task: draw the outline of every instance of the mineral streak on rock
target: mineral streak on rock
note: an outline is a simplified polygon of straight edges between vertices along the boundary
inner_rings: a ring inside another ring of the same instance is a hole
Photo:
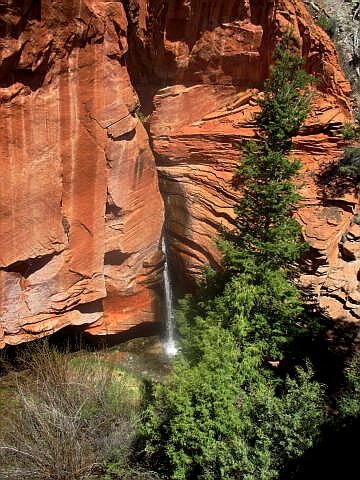
[[[2,177],[0,192],[0,345],[18,343],[49,334],[67,325],[86,325],[96,333],[115,333],[144,322],[155,321],[157,312],[157,288],[161,281],[162,258],[159,243],[163,219],[163,205],[159,190],[154,160],[145,129],[134,113],[138,103],[138,98],[131,84],[125,63],[127,48],[127,18],[121,2],[102,2],[86,0],[44,1],[38,2],[17,0],[10,2],[0,2],[0,113],[1,134],[0,157]]]

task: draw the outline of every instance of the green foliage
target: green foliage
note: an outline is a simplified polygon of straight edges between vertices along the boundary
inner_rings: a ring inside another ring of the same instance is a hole
[[[299,199],[294,180],[301,167],[299,160],[289,158],[288,154],[292,146],[292,137],[298,133],[310,109],[311,94],[308,86],[313,79],[301,69],[302,58],[294,54],[295,43],[289,34],[276,49],[270,79],[266,82],[264,97],[258,100],[261,110],[256,119],[258,130],[256,141],[246,142],[240,165],[237,172],[244,196],[236,208],[237,215],[235,232],[228,236],[228,242],[222,242],[225,266],[233,272],[246,270],[254,271],[254,267],[266,266],[270,268],[287,268],[300,258],[305,246],[300,242],[300,227],[291,215]]]
[[[356,181],[360,180],[360,147],[348,147],[344,149],[344,155],[341,161],[340,166],[340,173],[349,177]]]
[[[346,387],[344,392],[341,397],[339,403],[339,410],[343,416],[352,417],[360,417],[360,354],[356,353],[350,362],[345,370],[346,383]]]
[[[236,229],[219,242],[224,255],[224,269],[232,276],[236,276],[239,283],[253,285],[255,302],[249,313],[248,321],[251,325],[250,341],[261,341],[264,345],[264,355],[281,359],[282,351],[295,335],[300,334],[303,327],[300,321],[303,305],[301,294],[291,281],[297,272],[296,263],[307,248],[301,237],[301,228],[291,214],[300,198],[294,182],[301,166],[299,161],[288,156],[292,145],[292,137],[298,133],[310,109],[311,94],[309,88],[312,78],[301,69],[302,59],[294,53],[296,45],[291,35],[287,35],[276,49],[270,79],[266,82],[264,97],[258,100],[261,110],[256,119],[258,131],[255,141],[246,143],[237,173],[243,196],[236,208]]]
[[[272,480],[278,478],[280,471],[292,460],[298,457],[314,444],[319,435],[319,429],[324,420],[324,400],[323,387],[313,380],[311,370],[298,370],[298,378],[274,381],[271,372],[259,369],[260,357],[255,346],[247,348],[240,353],[235,341],[225,329],[211,327],[211,333],[203,336],[201,343],[202,357],[194,365],[182,356],[176,362],[168,384],[156,386],[145,429],[145,433],[149,440],[147,448],[160,463],[166,458],[166,463],[161,465],[173,478],[181,480],[194,478],[207,480],[254,479]]]
[[[337,22],[335,18],[327,15],[328,14],[323,14],[317,19],[317,24],[328,34],[330,38],[334,38],[336,32],[337,26]]]
[[[243,474],[239,478],[250,480],[257,478],[264,480],[276,479],[289,462],[297,458],[314,445],[319,436],[319,429],[325,419],[324,388],[312,379],[312,372],[310,368],[306,370],[298,368],[297,377],[292,379],[288,377],[282,384],[283,391],[279,395],[271,382],[258,381],[256,385],[243,393],[240,412],[241,420],[241,437],[242,448],[238,451],[240,461],[239,470]]]
[[[188,358],[195,357],[203,337],[197,331],[206,330],[207,326],[219,322],[234,335],[240,348],[255,344],[264,356],[277,359],[281,358],[283,350],[295,335],[299,335],[303,328],[301,322],[300,316],[303,310],[298,291],[295,286],[290,283],[282,270],[265,269],[261,271],[261,282],[253,283],[253,276],[249,273],[245,273],[234,276],[227,282],[222,291],[210,299],[209,295],[194,305],[190,299],[181,302],[181,308],[177,317],[180,332],[182,349],[186,354]]]
[[[288,153],[292,145],[292,137],[296,135],[310,111],[311,94],[307,86],[315,80],[301,68],[303,61],[302,57],[297,54],[298,46],[292,34],[286,34],[275,50],[273,63],[270,69],[270,78],[266,81],[264,96],[258,100],[261,111],[256,118],[259,138],[262,142],[263,153],[276,152]],[[273,173],[287,179],[293,176],[299,168],[299,164],[285,161],[274,172],[274,162],[277,163],[277,158],[264,161],[264,169],[261,174],[272,178]]]
[[[135,112],[140,121],[144,124],[146,120],[146,119],[145,115],[141,109],[141,106],[140,106],[136,108]]]
[[[173,479],[198,478],[229,478],[233,455],[235,455],[235,444],[239,429],[239,416],[236,404],[239,390],[238,349],[232,335],[221,327],[210,326],[198,341],[201,349],[201,358],[196,362],[189,361],[182,355],[176,360],[173,371],[166,385],[157,385],[154,391],[154,401],[151,407],[148,421],[145,427],[146,436],[150,439],[147,448],[160,460],[167,459],[167,468],[171,471]]]
[[[358,126],[353,124],[352,122],[345,122],[341,131],[343,136],[344,140],[349,140],[356,139],[360,134],[360,130]]]
[[[287,35],[275,51],[271,75],[265,86],[264,97],[258,99],[261,111],[256,118],[258,132],[254,141],[246,143],[237,175],[244,196],[236,208],[237,217],[234,231],[225,233],[219,243],[224,255],[222,272],[215,273],[209,269],[196,297],[187,297],[181,301],[177,319],[181,340],[181,351],[166,384],[160,384],[155,387],[144,428],[148,450],[157,466],[170,473],[171,478],[180,480],[195,479],[211,480],[254,479],[271,480],[277,478],[289,461],[298,457],[315,442],[324,417],[323,388],[312,377],[311,369],[298,370],[297,376],[284,378],[269,367],[269,360],[281,359],[293,337],[299,335],[306,326],[302,324],[303,303],[301,294],[291,280],[296,272],[295,264],[304,250],[299,226],[291,216],[299,197],[293,182],[301,166],[299,162],[288,157],[292,144],[291,137],[297,134],[309,111],[311,97],[308,86],[312,79],[301,69],[302,59],[294,53],[296,45],[291,35]]]

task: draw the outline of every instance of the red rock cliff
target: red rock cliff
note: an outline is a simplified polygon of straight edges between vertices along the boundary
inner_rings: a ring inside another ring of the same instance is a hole
[[[312,284],[333,317],[353,319],[358,317],[359,228],[356,222],[357,202],[352,190],[340,191],[325,175],[339,159],[342,143],[339,127],[350,118],[349,87],[338,66],[337,57],[329,38],[316,26],[300,1],[287,0],[137,0],[117,1],[75,0],[35,2],[15,0],[0,3],[0,103],[2,180],[0,190],[0,343],[16,343],[50,333],[67,325],[87,325],[91,333],[115,333],[158,318],[159,309],[157,291],[161,278],[159,242],[163,219],[163,205],[158,189],[154,160],[147,134],[135,113],[139,94],[143,111],[149,118],[161,186],[166,202],[167,227],[173,264],[180,284],[187,290],[206,262],[216,264],[220,259],[213,243],[220,225],[231,225],[237,193],[230,186],[234,168],[239,159],[237,144],[253,135],[254,98],[267,75],[273,46],[279,34],[291,25],[301,44],[307,69],[319,78],[313,111],[301,136],[296,139],[294,154],[303,159],[304,204],[297,216],[312,247],[306,280]]]
[[[177,0],[150,2],[151,8],[134,0],[129,0],[135,26],[131,29],[137,40],[131,46],[143,67],[140,73],[134,76],[145,107],[151,109],[146,100],[153,98],[153,109],[150,122],[154,149],[156,153],[161,186],[166,202],[167,225],[174,269],[178,276],[178,282],[186,288],[201,271],[204,263],[217,264],[219,256],[214,244],[220,225],[231,226],[234,202],[238,194],[230,186],[234,168],[240,157],[237,145],[253,135],[253,121],[256,105],[254,99],[267,75],[272,49],[281,32],[291,28],[299,40],[308,71],[318,78],[312,113],[301,136],[295,139],[294,155],[301,158],[303,165],[302,177],[304,202],[297,216],[304,228],[304,236],[311,246],[310,254],[307,260],[308,274],[302,279],[314,287],[321,303],[332,317],[353,320],[360,318],[359,270],[360,266],[360,229],[357,223],[358,202],[353,190],[337,184],[330,172],[339,160],[343,145],[340,129],[343,123],[351,119],[349,98],[350,88],[339,67],[336,53],[330,39],[314,22],[301,2],[289,0],[219,0],[195,1]]]
[[[159,190],[154,160],[145,129],[134,113],[139,101],[131,84],[124,58],[127,51],[127,19],[122,2],[103,2],[87,0],[43,1],[39,2],[15,0],[11,2],[0,2],[0,107],[1,141],[0,160],[2,177],[0,191],[0,344],[14,344],[53,332],[67,325],[89,325],[93,333],[114,333],[158,318],[156,289],[161,279],[161,255],[159,251],[159,239],[163,222],[163,205]]]

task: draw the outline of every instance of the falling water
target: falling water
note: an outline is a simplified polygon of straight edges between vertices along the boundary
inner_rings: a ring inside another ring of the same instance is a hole
[[[164,274],[165,305],[165,321],[166,333],[164,345],[165,352],[168,357],[172,357],[175,356],[178,350],[176,345],[175,336],[175,318],[174,311],[171,285],[169,271],[168,262],[167,247],[165,237],[164,235],[162,238],[162,250],[165,257]]]

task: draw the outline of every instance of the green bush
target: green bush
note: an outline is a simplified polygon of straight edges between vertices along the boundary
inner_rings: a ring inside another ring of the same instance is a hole
[[[339,401],[339,409],[342,415],[346,417],[360,417],[360,354],[356,353],[345,369],[345,377],[346,381],[345,390],[342,395]]]
[[[173,372],[165,385],[160,384],[155,387],[153,403],[149,408],[149,416],[144,428],[144,433],[148,439],[147,450],[152,453],[152,459],[156,466],[170,473],[173,479],[204,478],[229,478],[236,453],[236,441],[239,430],[239,415],[236,405],[239,388],[237,357],[238,349],[230,333],[219,327],[211,326],[201,340],[202,345],[201,360],[193,364],[181,355],[176,361]]]
[[[143,124],[146,122],[146,117],[142,110],[141,109],[140,105],[135,111],[136,115]]]
[[[307,370],[299,369],[295,378],[287,378],[281,386],[282,392],[278,394],[274,386],[269,382],[262,381],[243,393],[240,415],[241,433],[240,437],[242,446],[238,453],[240,461],[238,470],[242,474],[231,478],[242,478],[248,480],[256,478],[267,480],[277,479],[289,462],[298,458],[315,445],[320,436],[320,428],[326,420],[324,387],[314,381],[312,372],[309,367]]]
[[[344,140],[348,140],[355,139],[359,136],[360,132],[359,131],[359,127],[350,122],[345,122],[345,123],[342,129],[342,134],[344,138]]]
[[[334,38],[336,32],[337,26],[337,22],[335,18],[327,15],[326,14],[322,14],[317,20],[317,24],[328,34],[330,38]]]
[[[254,351],[254,347],[249,347],[240,354],[235,340],[223,329],[211,327],[211,333],[203,334],[201,360],[193,364],[182,357],[178,359],[168,384],[156,386],[144,432],[148,439],[147,449],[152,455],[153,463],[159,468],[170,474],[172,479],[183,480],[187,479],[222,480],[260,478],[264,480],[276,479],[289,462],[299,457],[315,444],[320,434],[320,428],[325,419],[324,388],[313,379],[311,369],[307,371],[299,369],[297,377],[284,380],[273,378],[270,372],[263,371],[259,368],[260,356]]]
[[[360,180],[360,147],[348,147],[344,149],[344,155],[341,161],[340,166],[340,174],[350,177],[356,181]]]

